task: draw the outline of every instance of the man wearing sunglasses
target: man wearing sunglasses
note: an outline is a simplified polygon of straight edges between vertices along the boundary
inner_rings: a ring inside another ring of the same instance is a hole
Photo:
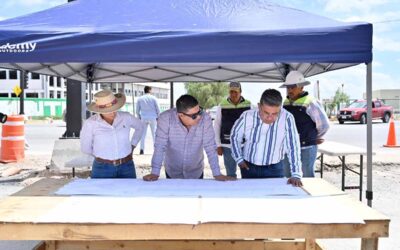
[[[206,151],[208,159],[214,178],[221,181],[234,179],[221,174],[216,149],[216,145],[214,132],[210,116],[203,111],[198,102],[192,95],[182,95],[176,102],[176,108],[171,109],[162,113],[159,117],[157,125],[154,154],[152,160],[152,172],[142,178],[146,181],[153,181],[158,180],[163,162],[165,167],[166,177],[176,179],[202,179],[204,174],[204,157],[203,150]]]
[[[302,176],[300,152],[301,152],[300,143],[293,115],[284,109],[281,108],[282,104],[282,97],[279,91],[272,89],[267,89],[262,95],[257,109],[245,111],[235,123],[231,131],[232,156],[240,167],[242,178],[280,178],[284,177],[283,161],[285,153],[287,153],[291,172],[291,176],[287,181],[294,186],[302,186],[301,180]]]

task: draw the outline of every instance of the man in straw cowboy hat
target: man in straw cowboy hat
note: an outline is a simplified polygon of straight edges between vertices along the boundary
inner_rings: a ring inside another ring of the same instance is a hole
[[[314,177],[314,166],[317,154],[317,145],[323,142],[322,136],[329,130],[329,121],[325,112],[321,104],[304,90],[304,86],[309,85],[310,81],[306,81],[302,73],[298,71],[292,71],[287,75],[285,83],[280,88],[287,88],[287,97],[282,106],[294,116],[297,129],[300,137],[301,151],[301,159],[303,175],[305,177]],[[286,159],[285,162],[285,172],[286,176],[290,176],[289,165]]]
[[[165,167],[166,177],[176,179],[202,179],[204,174],[204,155],[203,151],[206,151],[213,176],[217,180],[225,181],[223,180],[235,179],[221,174],[217,155],[215,137],[210,116],[202,110],[197,100],[192,95],[182,95],[176,102],[176,108],[171,109],[164,112],[159,115],[156,133],[155,146],[152,162],[152,168],[151,173],[142,178],[147,181],[153,181],[158,180],[163,162]]]
[[[87,109],[96,114],[85,121],[80,134],[81,152],[94,156],[94,160],[92,168],[91,178],[136,178],[136,173],[132,157],[132,152],[141,138],[144,128],[144,123],[127,112],[117,111],[126,103],[126,97],[122,94],[114,94],[109,90],[102,90],[94,95],[94,102],[88,105]],[[135,131],[131,140],[129,140],[130,136],[130,131],[133,127]]]

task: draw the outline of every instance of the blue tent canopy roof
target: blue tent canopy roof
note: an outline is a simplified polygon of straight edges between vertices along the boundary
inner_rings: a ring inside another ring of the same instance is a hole
[[[161,69],[180,72],[173,77],[148,77],[153,74],[146,74],[136,80],[128,77],[127,81],[160,80],[185,80],[184,75],[197,73],[193,70],[182,70],[177,64],[195,67],[202,72],[205,65],[227,68],[233,63],[238,71],[250,64],[254,64],[256,68],[271,71],[271,67],[277,69],[273,78],[281,78],[282,67],[288,67],[306,71],[308,76],[326,71],[372,61],[372,25],[367,23],[344,23],[291,8],[287,8],[261,0],[118,0],[76,0],[76,1],[43,11],[0,22],[0,67],[32,69],[42,73],[55,74],[45,68],[58,66],[58,72],[80,80],[79,73],[85,65],[94,63],[96,67],[129,64],[135,66],[136,70]],[[210,77],[209,80],[227,80],[238,76],[228,76],[220,78]],[[249,74],[261,71],[244,71]],[[70,67],[72,71],[59,69]],[[123,72],[117,70],[115,74]]]

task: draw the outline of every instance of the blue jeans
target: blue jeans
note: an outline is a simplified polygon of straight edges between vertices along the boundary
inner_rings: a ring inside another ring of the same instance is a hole
[[[156,119],[144,119],[142,120],[145,124],[144,132],[143,132],[140,145],[140,149],[144,151],[145,147],[145,141],[147,133],[148,126],[150,126],[151,131],[153,140],[153,144],[154,143],[155,137],[155,133],[156,129],[157,121]]]
[[[92,167],[91,178],[136,178],[136,174],[134,164],[132,160],[122,164],[114,166],[113,164],[99,162],[95,160],[94,161]]]
[[[223,151],[224,164],[226,169],[226,175],[229,176],[233,177],[237,177],[236,171],[237,169],[237,165],[231,154],[231,149],[226,147],[222,147]]]
[[[303,177],[315,177],[314,168],[317,155],[317,149],[318,149],[317,145],[313,145],[306,148],[302,149],[301,150],[301,161],[302,165]],[[288,161],[287,156],[285,156],[284,163],[285,174],[286,178],[291,176],[290,166]]]
[[[284,177],[284,172],[283,168],[282,161],[278,163],[264,166],[255,165],[246,161],[247,165],[249,168],[249,170],[242,168],[240,168],[242,177],[243,179],[260,178],[280,178]]]

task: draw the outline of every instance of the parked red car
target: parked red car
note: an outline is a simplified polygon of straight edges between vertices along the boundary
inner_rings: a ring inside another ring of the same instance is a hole
[[[367,109],[367,104],[366,100],[357,100],[350,104],[348,107],[341,109],[337,115],[337,118],[340,124],[342,124],[346,121],[358,121],[362,124],[365,124],[367,121],[366,117]],[[393,113],[393,107],[387,106],[380,100],[376,100],[372,102],[372,119],[381,119],[385,123],[389,122],[390,118]]]

